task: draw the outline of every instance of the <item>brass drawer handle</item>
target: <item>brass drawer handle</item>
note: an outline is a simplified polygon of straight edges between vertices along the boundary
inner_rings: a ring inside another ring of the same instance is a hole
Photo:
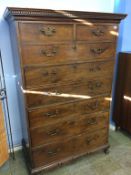
[[[52,113],[48,113],[50,112],[47,113],[43,115],[46,115],[48,117],[52,117]]]
[[[52,83],[57,83],[59,80],[59,75],[57,75],[59,72],[57,69],[56,70],[52,70],[50,73],[51,76],[50,79]]]
[[[57,154],[57,152],[53,151],[48,151],[48,155],[52,156]]]
[[[86,123],[89,125],[93,125],[97,123],[97,122],[96,118],[92,118],[88,119]]]
[[[50,136],[54,136],[60,133],[60,130],[58,129],[53,129],[55,130],[51,130],[46,133]]]
[[[92,30],[92,34],[98,37],[102,36],[106,33],[101,29],[97,28],[98,29]]]
[[[102,86],[103,83],[99,81],[95,82],[91,81],[89,81],[87,87],[88,85],[88,89],[93,90],[97,88],[103,87]]]
[[[48,26],[47,27],[43,27],[41,30],[40,28],[40,32],[46,36],[52,36],[55,32],[56,34],[56,29],[54,27]]]
[[[53,118],[57,116],[59,113],[57,109],[55,112],[48,112],[45,114],[43,114],[47,117]]]
[[[90,137],[86,138],[86,140],[85,140],[88,145],[94,140],[96,140],[100,137],[98,135],[94,135],[92,138],[88,138]]]
[[[96,64],[92,65],[91,66],[89,69],[90,72],[96,72],[101,70],[101,67],[98,65],[94,65]]]
[[[57,74],[57,70],[52,70],[51,73],[52,75],[56,75]]]
[[[57,95],[61,95],[61,93],[56,90],[52,91]]]
[[[53,156],[57,155],[58,152],[60,152],[60,148],[55,149],[57,150],[51,150],[46,153],[50,156]]]
[[[95,86],[98,88],[102,86],[102,82],[96,82]]]
[[[91,143],[92,139],[91,138],[87,138],[86,140],[86,144],[89,145]]]
[[[57,51],[58,47],[54,47],[51,49],[42,49],[41,52],[42,54],[48,57],[52,57],[56,55],[57,53]]]
[[[88,108],[91,108],[89,109],[93,110],[97,109],[99,104],[98,101],[94,101],[96,102],[93,102],[89,104],[87,104]]]
[[[103,48],[91,48],[91,52],[95,54],[101,54],[107,49]]]
[[[56,73],[59,71],[55,70],[50,71],[52,72],[44,71],[46,72],[42,72],[42,75],[45,76],[51,76],[54,80],[54,76],[58,74]]]
[[[75,51],[77,48],[76,41],[74,41],[72,47],[73,50]]]

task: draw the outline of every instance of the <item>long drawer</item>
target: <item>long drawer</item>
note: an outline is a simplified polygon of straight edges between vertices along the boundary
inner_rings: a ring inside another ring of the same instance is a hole
[[[47,106],[32,110],[28,110],[29,127],[32,128],[38,127],[44,124],[45,126],[51,124],[55,122],[59,122],[64,119],[64,120],[69,117],[67,116],[77,115],[81,116],[84,115],[101,111],[108,111],[109,109],[110,101],[109,101],[107,96],[101,96],[103,97],[94,98],[87,100],[83,100],[72,102],[65,103],[57,105],[51,105],[47,107]]]
[[[99,96],[103,94],[110,94],[111,92],[111,86],[112,78],[105,77],[104,79],[100,77],[96,79],[89,79],[85,81],[85,83],[72,84],[51,86],[46,88],[42,87],[37,89],[33,89],[25,90],[25,95],[26,99],[27,107],[30,108],[38,107],[42,105],[48,105],[56,103],[60,103],[62,102],[75,100],[84,99],[89,99],[93,97],[94,96]]]
[[[23,65],[28,65],[33,64],[37,65],[38,64],[57,64],[62,63],[75,62],[93,60],[91,61],[105,59],[110,58],[114,58],[115,54],[115,47],[116,49],[115,42],[99,42],[90,44],[86,43],[79,43],[77,42],[73,44],[67,44],[63,43],[59,44],[46,44],[40,45],[34,44],[36,45],[23,44],[22,47],[21,52],[22,50],[22,59]]]
[[[66,119],[69,116],[74,115],[74,114],[78,116],[85,115],[101,111],[108,111],[109,109],[110,102],[109,102],[107,97],[105,96],[101,96],[103,97],[88,99],[90,100],[82,100],[74,102],[68,102],[58,105],[51,105],[47,107],[42,107],[34,110],[28,111],[29,127],[32,128],[38,127],[44,124],[44,126],[51,124],[55,122],[59,122]]]
[[[31,87],[35,87],[45,85],[61,83],[81,82],[83,80],[87,82],[90,77],[94,78],[99,76],[104,75],[103,77],[105,78],[105,76],[112,76],[113,72],[113,70],[114,60],[107,60],[109,61],[98,62],[92,63],[94,62],[86,63],[78,63],[80,64],[74,63],[65,65],[51,66],[39,66],[27,67],[24,69],[25,81],[25,85],[27,88]]]
[[[61,122],[56,122],[45,126],[43,121],[43,126],[42,126],[35,128],[30,129],[31,142],[32,146],[33,147],[34,147],[45,144],[51,143],[55,141],[63,141],[63,138],[71,137],[87,131],[90,132],[94,130],[105,128],[108,128],[109,117],[109,113],[108,112],[104,113],[99,112],[99,113],[90,114],[86,115],[80,115],[76,116],[74,112],[74,116],[67,117],[66,120],[61,120]]]
[[[49,165],[53,165],[53,163],[58,163],[62,162],[66,159],[70,160],[71,159],[77,155],[78,156],[82,154],[85,154],[90,152],[103,146],[108,144],[107,137],[108,139],[107,132],[108,132],[107,129],[102,129],[104,130],[100,130],[93,133],[88,133],[82,134],[70,139],[66,139],[61,142],[57,142],[49,144],[46,145],[38,149],[34,149],[32,152],[32,156],[34,165],[34,167],[38,167],[43,166],[48,167]]]

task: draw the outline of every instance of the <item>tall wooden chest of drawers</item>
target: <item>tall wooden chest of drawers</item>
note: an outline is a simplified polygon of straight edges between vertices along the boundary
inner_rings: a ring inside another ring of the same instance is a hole
[[[28,161],[30,168],[32,174],[44,170],[51,168],[91,152],[101,149],[107,149],[109,145],[108,140],[109,114],[113,69],[115,60],[116,45],[119,21],[127,15],[118,14],[98,13],[71,11],[48,10],[36,9],[12,8],[6,8],[5,17],[9,24],[10,30],[14,61],[17,77],[17,85],[21,114],[23,134],[23,138],[22,143],[27,156],[28,153]]]

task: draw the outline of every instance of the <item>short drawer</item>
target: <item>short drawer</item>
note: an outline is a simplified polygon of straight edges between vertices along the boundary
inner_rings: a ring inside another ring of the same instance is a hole
[[[28,65],[33,64],[37,65],[42,64],[46,65],[47,64],[59,64],[71,62],[75,62],[86,61],[91,60],[89,61],[100,60],[110,58],[114,58],[115,56],[116,43],[108,42],[101,42],[89,44],[87,43],[77,43],[76,41],[76,44],[62,44],[64,43],[58,44],[50,44],[36,45],[23,44],[22,47],[21,52],[22,50],[22,59],[23,65]]]
[[[115,41],[117,37],[118,33],[118,26],[116,24],[108,25],[96,24],[92,24],[90,25],[77,25],[76,32],[76,37],[78,41],[86,41],[84,40],[90,41],[94,41],[99,40],[97,41],[104,40]]]
[[[41,145],[56,141],[63,141],[63,138],[71,137],[87,131],[89,132],[98,129],[107,128],[108,126],[109,118],[109,114],[108,112],[106,113],[97,113],[85,115],[79,115],[77,116],[74,112],[74,116],[67,117],[66,120],[62,120],[58,122],[55,122],[49,125],[45,125],[43,121],[43,123],[40,124],[44,126],[40,126],[35,128],[30,128],[30,134],[32,147],[40,146]]]
[[[104,130],[99,130],[99,132],[89,133],[82,134],[72,138],[67,139],[63,139],[63,141],[61,142],[56,142],[49,144],[37,149],[33,149],[32,151],[32,155],[34,166],[35,167],[45,166],[45,168],[51,165],[64,162],[65,159],[71,160],[74,158],[72,157],[79,156],[85,154],[86,154],[92,151],[108,144],[107,133],[107,129],[102,129]]]
[[[103,97],[92,98],[88,100],[82,100],[74,102],[68,102],[58,105],[51,105],[47,107],[42,107],[38,109],[32,110],[28,110],[29,127],[32,128],[36,128],[44,125],[45,126],[49,125],[56,122],[60,122],[65,119],[69,117],[67,116],[72,116],[76,115],[77,116],[76,119],[79,119],[79,116],[91,114],[89,113],[95,113],[101,111],[109,111],[110,101],[106,100],[109,99],[105,96],[101,96]]]
[[[66,41],[72,41],[73,39],[73,25],[71,24],[64,24],[56,23],[58,24],[46,23],[32,23],[22,22],[20,23],[19,24],[19,31],[20,37],[22,42],[41,43],[46,42]]]
[[[31,88],[36,87],[44,85],[57,84],[77,82],[81,82],[83,80],[87,81],[87,78],[94,77],[92,78],[97,77],[102,75],[107,76],[112,76],[114,67],[114,60],[97,62],[78,63],[80,64],[74,63],[65,65],[57,66],[45,66],[27,67],[24,69],[25,81],[25,86],[28,88],[33,87]]]
[[[43,105],[47,105],[69,101],[85,99],[89,99],[93,97],[94,96],[99,96],[103,94],[109,94],[111,93],[112,79],[107,77],[103,78],[100,77],[96,79],[88,79],[83,83],[62,85],[52,86],[45,88],[31,89],[26,90],[24,91],[28,108],[33,108],[38,107]]]

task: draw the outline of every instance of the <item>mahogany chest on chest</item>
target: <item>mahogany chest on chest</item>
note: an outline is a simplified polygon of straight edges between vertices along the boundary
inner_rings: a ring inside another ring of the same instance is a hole
[[[118,23],[126,16],[121,14],[114,14],[70,11],[48,10],[38,9],[6,8],[5,17],[9,22],[14,61],[17,77],[17,85],[21,114],[21,120],[23,131],[23,137],[22,142],[26,155],[28,154],[28,162],[32,174],[44,170],[51,168],[91,152],[101,149],[108,149],[109,114],[112,82],[113,72],[115,59],[117,35],[118,35]]]

